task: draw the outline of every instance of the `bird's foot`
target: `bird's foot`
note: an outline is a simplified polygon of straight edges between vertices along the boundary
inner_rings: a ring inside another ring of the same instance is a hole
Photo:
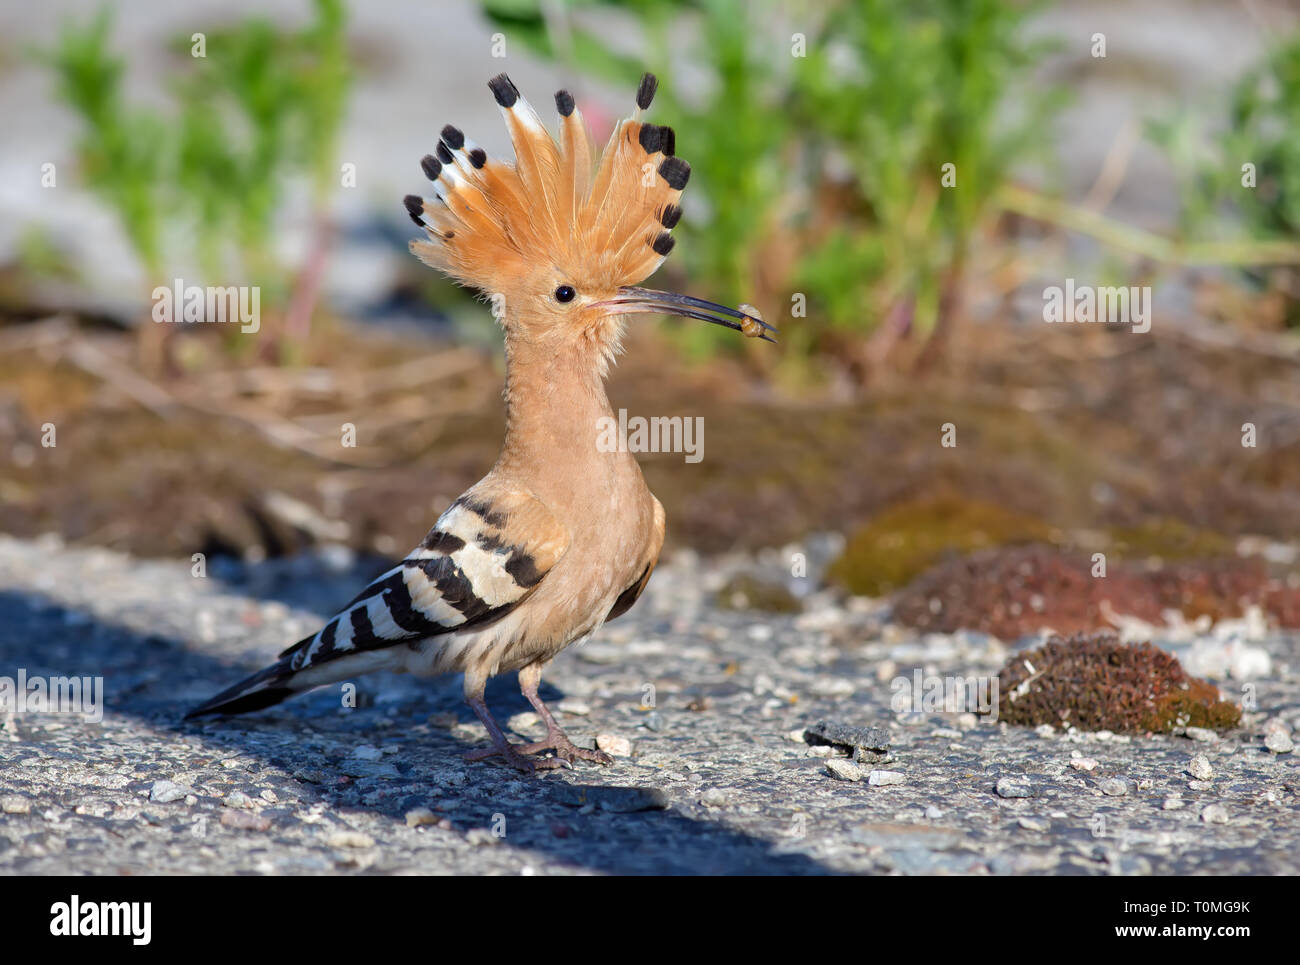
[[[565,766],[566,762],[559,757],[541,758],[527,756],[534,752],[528,749],[533,745],[515,745],[508,742],[503,742],[487,748],[468,752],[464,755],[464,760],[471,762],[500,757],[503,762],[526,774],[531,774],[538,770],[554,769]]]
[[[613,764],[613,757],[599,750],[591,750],[576,746],[562,730],[549,730],[546,738],[540,741],[519,746],[518,751],[527,754],[534,754],[547,750],[553,750],[556,757],[541,760],[558,760],[571,764],[577,760],[608,765]]]

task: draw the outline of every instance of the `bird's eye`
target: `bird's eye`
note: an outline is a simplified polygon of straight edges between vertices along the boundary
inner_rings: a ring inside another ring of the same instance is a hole
[[[556,300],[562,303],[570,302],[576,295],[574,288],[568,285],[561,285],[555,291],[554,296]]]

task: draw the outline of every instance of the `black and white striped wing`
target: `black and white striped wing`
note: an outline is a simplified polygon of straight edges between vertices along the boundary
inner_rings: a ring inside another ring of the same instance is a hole
[[[310,672],[340,660],[452,632],[478,627],[504,616],[526,599],[568,547],[568,534],[541,502],[527,492],[514,491],[477,496],[473,489],[450,507],[422,542],[407,558],[372,582],[318,632],[283,651],[278,662],[220,694],[186,715],[192,717],[215,713],[237,713],[269,706],[298,691],[323,683],[330,675]]]

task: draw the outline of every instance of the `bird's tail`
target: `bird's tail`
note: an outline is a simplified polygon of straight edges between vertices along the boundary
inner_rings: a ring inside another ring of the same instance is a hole
[[[291,668],[292,656],[287,653],[273,664],[242,680],[189,711],[185,716],[186,720],[210,715],[247,713],[275,705],[307,687],[295,686],[296,672]]]
[[[308,650],[321,634],[314,634],[286,649],[274,663],[233,685],[187,713],[186,720],[217,714],[231,715],[253,712],[279,703],[298,693],[379,668],[375,654],[358,654],[321,664],[307,664],[298,656]]]

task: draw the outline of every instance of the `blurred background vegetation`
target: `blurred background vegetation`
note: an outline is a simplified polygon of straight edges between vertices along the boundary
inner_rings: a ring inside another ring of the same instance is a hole
[[[68,219],[110,217],[135,267],[130,291],[97,288],[96,264],[38,218],[25,225],[0,275],[0,382],[12,452],[0,528],[27,533],[48,529],[150,552],[279,553],[327,541],[390,554],[489,464],[499,430],[497,337],[484,307],[410,258],[400,196],[421,184],[417,161],[451,120],[498,154],[506,145],[482,82],[504,68],[539,107],[550,99],[538,76],[574,90],[601,144],[645,69],[662,78],[652,117],[676,128],[678,149],[694,168],[677,250],[655,284],[758,307],[782,330],[777,350],[675,320],[640,327],[614,381],[615,401],[641,410],[708,413],[711,456],[690,472],[666,457],[648,458],[645,470],[679,524],[676,538],[705,549],[797,539],[813,530],[889,524],[850,545],[918,545],[915,562],[881,574],[841,568],[848,586],[897,586],[948,549],[1027,539],[1068,549],[1123,532],[1125,552],[1141,557],[1133,532],[1151,535],[1151,547],[1232,547],[1253,534],[1300,539],[1300,378],[1300,34],[1290,12],[1256,24],[1248,66],[1209,92],[1193,86],[1195,40],[1173,80],[1141,52],[1141,13],[1099,2],[1110,23],[1129,15],[1105,56],[1081,7],[1015,0],[759,0],[471,0],[447,6],[438,31],[401,3],[350,8],[343,0],[284,0],[267,13],[234,11],[167,31],[153,51],[117,38],[133,7],[71,12],[0,65],[35,64],[73,132],[58,177],[95,200]],[[1157,285],[1159,316],[1152,339],[1042,325],[1042,289],[1071,277],[1091,284]],[[259,337],[147,324],[150,291],[182,275],[189,283],[260,286],[264,321]],[[1143,103],[1139,125],[1116,124],[1094,170],[1066,177],[1080,137],[1062,126],[1103,73],[1127,96],[1154,78],[1175,96]],[[80,437],[76,457],[102,467],[93,493],[71,479],[73,452],[41,453],[35,427],[62,416]],[[1172,182],[1175,208],[1165,220],[1130,203]],[[177,521],[163,534],[115,521],[124,506]],[[936,428],[960,415],[965,434],[957,451],[934,453]],[[400,157],[407,181],[375,177],[376,155]],[[1240,425],[1258,422],[1269,444],[1243,455]],[[1165,19],[1197,16],[1215,4],[1170,2]],[[364,445],[340,449],[340,424],[357,424]],[[1015,526],[987,509],[1015,498]],[[148,84],[130,82],[142,61],[151,65]],[[181,490],[199,472],[201,494]]]
[[[968,308],[976,248],[1006,236],[1008,212],[1040,216],[1115,243],[1118,254],[1153,255],[1143,238],[1050,195],[1026,194],[1023,181],[1052,185],[1055,118],[1069,97],[1068,85],[1034,80],[1034,69],[1063,42],[1028,29],[1043,4],[1003,0],[839,0],[813,5],[733,0],[482,0],[481,14],[508,39],[573,74],[627,90],[647,68],[671,78],[682,60],[703,76],[689,88],[665,82],[656,103],[656,118],[679,129],[695,176],[682,229],[691,253],[671,266],[722,300],[751,302],[788,319],[778,365],[797,385],[836,367],[860,384],[883,367],[906,369],[935,357]],[[178,56],[163,109],[134,104],[123,90],[124,51],[113,48],[110,9],[65,26],[55,46],[36,53],[52,72],[60,98],[82,121],[76,164],[85,183],[115,212],[149,279],[172,277],[192,257],[206,278],[236,278],[261,286],[275,323],[258,350],[261,360],[299,360],[328,251],[338,132],[353,76],[343,0],[312,0],[308,23],[288,28],[256,16],[204,33],[205,56]],[[1216,118],[1201,107],[1149,119],[1148,130],[1178,172],[1183,209],[1177,232],[1153,256],[1175,264],[1208,242],[1245,285],[1278,296],[1280,325],[1300,326],[1296,245],[1300,202],[1300,39],[1285,36],[1216,106],[1230,123],[1209,133]],[[271,245],[275,216],[293,177],[310,178],[316,243],[298,265],[285,265]],[[756,365],[773,359],[703,326],[670,325],[676,344],[693,358],[748,351]],[[635,53],[618,53],[600,35],[600,12],[628,15],[643,41]],[[1257,183],[1243,189],[1241,158],[1254,159]],[[176,54],[191,53],[192,38],[173,38]]]
[[[260,288],[274,318],[283,320],[261,344],[263,355],[284,359],[284,337],[304,338],[312,304],[298,308],[298,318],[286,318],[297,281],[274,254],[271,242],[274,215],[284,200],[286,179],[298,171],[309,175],[313,194],[327,199],[334,184],[335,144],[350,81],[343,0],[313,0],[313,20],[302,30],[280,30],[263,18],[251,18],[224,29],[174,40],[185,67],[169,78],[167,110],[152,109],[131,103],[124,90],[125,53],[112,49],[110,8],[104,8],[84,24],[68,24],[54,49],[36,52],[56,77],[60,99],[76,113],[84,127],[77,145],[78,166],[89,188],[116,214],[152,284],[180,276],[186,255],[195,259],[206,279],[234,278]],[[163,345],[148,345],[144,354],[149,368],[161,368]],[[168,328],[142,324],[140,334],[161,343]],[[327,236],[329,221],[322,208],[314,230]],[[247,342],[232,337],[226,341],[232,352]]]

